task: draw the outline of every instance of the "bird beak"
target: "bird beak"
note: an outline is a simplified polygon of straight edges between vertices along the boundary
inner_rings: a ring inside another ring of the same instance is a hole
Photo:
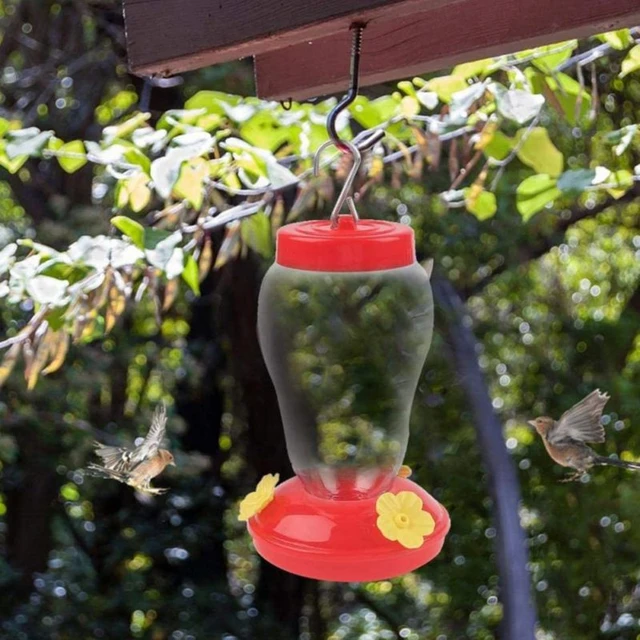
[[[530,426],[535,428],[536,425],[534,420],[531,420],[527,421],[527,424],[530,425]]]
[[[175,467],[177,466],[175,462],[176,461],[172,461],[168,464]]]

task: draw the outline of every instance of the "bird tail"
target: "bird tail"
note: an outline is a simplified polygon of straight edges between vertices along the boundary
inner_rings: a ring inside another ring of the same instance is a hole
[[[93,463],[90,463],[85,469],[86,474],[93,477],[109,479],[114,479],[120,482],[127,484],[129,479],[127,474],[122,473]]]
[[[634,470],[640,470],[640,463],[630,462],[621,460],[616,458],[612,458],[600,456],[598,456],[593,460],[596,465],[614,466]]]

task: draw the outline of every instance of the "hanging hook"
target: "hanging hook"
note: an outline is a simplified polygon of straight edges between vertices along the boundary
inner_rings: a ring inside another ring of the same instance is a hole
[[[321,153],[330,146],[335,146],[339,149],[349,151],[353,158],[353,164],[333,209],[330,217],[331,227],[334,230],[338,225],[338,218],[345,201],[356,223],[358,222],[359,218],[353,198],[350,194],[351,188],[360,168],[362,161],[362,157],[360,151],[357,146],[347,141],[340,141],[328,140],[319,147],[314,158],[314,164],[313,168],[315,177],[319,173]]]
[[[339,137],[336,128],[336,122],[338,117],[341,112],[354,102],[358,94],[359,88],[359,70],[362,42],[362,34],[366,24],[360,23],[355,23],[350,27],[353,31],[353,35],[351,53],[350,75],[351,81],[348,93],[342,99],[330,112],[327,119],[327,129],[330,137],[338,149],[345,152],[347,149]]]
[[[366,23],[355,23],[350,26],[354,33],[352,42],[350,74],[351,81],[348,93],[343,98],[330,112],[327,119],[327,129],[330,137],[338,149],[344,152],[350,148],[338,137],[336,125],[339,114],[355,101],[359,91],[359,73],[363,32],[366,26]],[[384,131],[379,130],[373,132],[370,136],[361,141],[357,146],[359,151],[363,152],[374,146],[384,135]]]

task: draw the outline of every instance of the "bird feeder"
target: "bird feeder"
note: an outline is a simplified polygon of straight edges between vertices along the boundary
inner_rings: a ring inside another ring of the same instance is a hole
[[[273,564],[298,575],[332,581],[372,581],[404,574],[428,562],[440,552],[450,523],[446,510],[423,489],[407,478],[402,465],[408,442],[411,406],[420,374],[431,343],[434,309],[428,275],[415,259],[414,234],[408,225],[376,220],[360,220],[352,198],[346,195],[361,162],[360,148],[341,140],[336,146],[353,154],[354,164],[330,219],[290,224],[278,230],[275,261],[264,278],[259,297],[258,330],[261,348],[278,396],[289,456],[296,476],[276,488],[278,476],[266,476],[241,505],[240,518],[246,520],[257,551]],[[344,202],[348,204],[352,215],[338,215]]]

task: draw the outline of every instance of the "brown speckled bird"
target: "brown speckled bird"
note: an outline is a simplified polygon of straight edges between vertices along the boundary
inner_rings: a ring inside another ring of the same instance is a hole
[[[623,461],[618,459],[600,456],[585,443],[601,443],[605,441],[605,432],[601,422],[601,418],[604,406],[610,397],[596,389],[563,414],[558,421],[548,417],[539,417],[528,422],[540,435],[551,458],[560,465],[575,469],[576,473],[562,481],[566,482],[579,479],[595,465],[610,465],[640,471],[640,464]]]
[[[165,434],[167,418],[165,406],[161,405],[155,411],[148,434],[140,445],[132,448],[107,446],[95,441],[96,455],[102,459],[102,465],[92,463],[87,466],[86,473],[95,477],[114,479],[130,486],[141,492],[156,495],[166,492],[166,488],[155,488],[150,486],[150,481],[161,473],[167,465],[175,465],[174,458],[170,451],[159,448]]]

